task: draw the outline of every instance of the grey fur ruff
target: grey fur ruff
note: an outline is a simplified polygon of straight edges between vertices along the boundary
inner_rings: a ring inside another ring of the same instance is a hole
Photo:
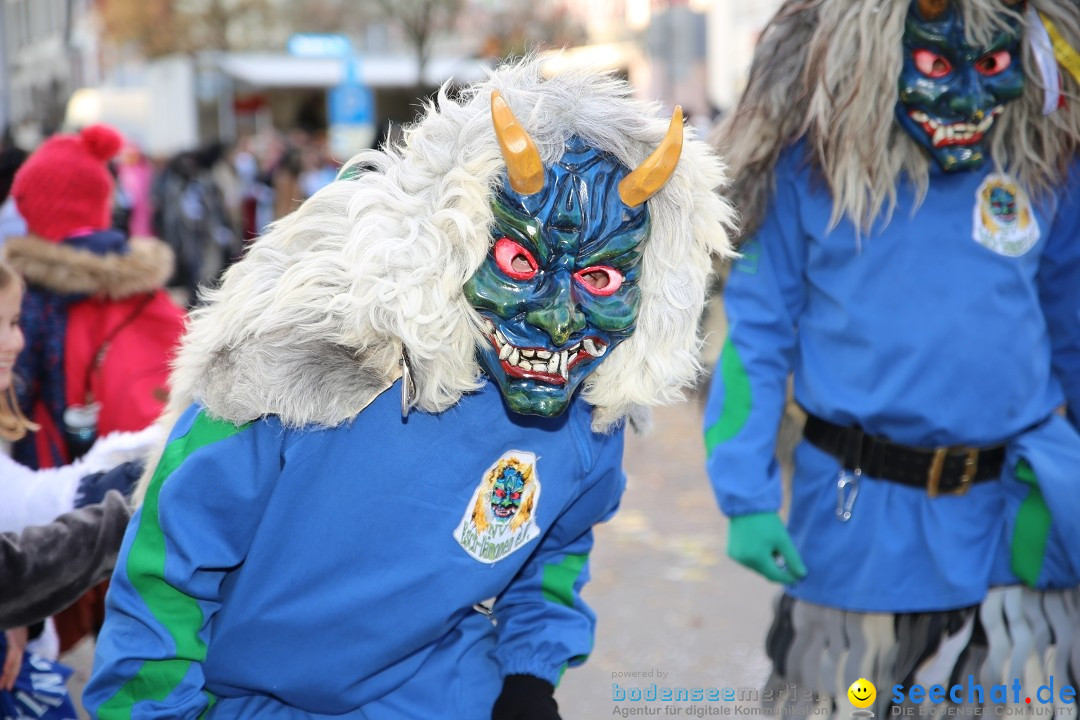
[[[729,196],[742,214],[741,231],[748,238],[759,226],[774,191],[773,170],[782,149],[805,137],[815,168],[833,196],[833,225],[846,216],[863,232],[881,215],[888,218],[895,209],[898,179],[906,173],[918,190],[915,211],[927,192],[931,158],[893,119],[902,64],[902,34],[911,0],[786,0],[764,31],[753,60],[748,85],[735,110],[719,127],[714,142],[729,163],[733,184]],[[1062,182],[1069,162],[1080,147],[1080,85],[1064,68],[1061,73],[1066,107],[1044,117],[1041,113],[1044,90],[1034,57],[1029,33],[1025,27],[1022,58],[1027,84],[1021,98],[1007,105],[990,138],[990,155],[998,170],[1014,175],[1035,199],[1043,199]],[[984,46],[1009,15],[1017,16],[1002,0],[951,0],[963,14],[969,43]],[[1080,48],[1080,0],[1029,0],[1036,10],[1047,16],[1073,48]]]

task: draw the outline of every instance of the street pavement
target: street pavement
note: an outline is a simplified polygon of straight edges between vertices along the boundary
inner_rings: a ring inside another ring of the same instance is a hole
[[[653,683],[668,688],[762,688],[770,669],[763,649],[776,587],[734,563],[725,555],[727,522],[718,509],[704,470],[704,450],[700,404],[694,400],[655,412],[652,432],[640,435],[628,434],[625,464],[629,482],[618,514],[595,531],[595,546],[591,556],[592,579],[583,595],[599,617],[595,650],[584,666],[567,671],[556,693],[563,720],[595,720],[611,717],[615,708],[635,706],[613,701],[613,682],[623,691],[629,686],[645,689]],[[662,708],[666,703],[636,703],[640,706]],[[686,710],[695,703],[672,703]]]

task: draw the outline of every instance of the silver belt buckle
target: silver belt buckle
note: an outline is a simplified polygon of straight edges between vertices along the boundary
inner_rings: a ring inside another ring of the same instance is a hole
[[[852,516],[852,509],[858,494],[858,484],[862,474],[861,468],[856,468],[850,476],[843,466],[838,473],[837,488],[837,500],[836,515],[841,522],[848,522]]]

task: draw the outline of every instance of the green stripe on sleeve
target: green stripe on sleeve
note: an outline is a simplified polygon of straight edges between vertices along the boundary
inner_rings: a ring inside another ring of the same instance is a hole
[[[752,404],[750,383],[743,363],[736,348],[729,337],[726,341],[721,354],[720,362],[721,377],[724,384],[724,402],[720,418],[707,429],[705,436],[707,454],[711,455],[716,446],[735,437],[745,425],[749,416]]]
[[[217,702],[217,697],[208,691],[203,690],[207,698],[207,707],[199,717],[199,720],[203,720],[208,717],[210,712]]]
[[[575,597],[574,588],[580,577],[588,559],[588,554],[568,554],[557,564],[545,565],[541,585],[543,598],[547,601],[573,608]],[[558,687],[565,672],[570,666],[578,666],[586,661],[588,654],[581,654],[573,657],[559,668],[555,686]]]
[[[149,486],[143,506],[139,526],[127,557],[126,568],[127,578],[157,620],[170,633],[176,648],[176,658],[146,661],[135,676],[126,682],[98,711],[99,720],[130,720],[134,704],[143,700],[163,701],[180,684],[194,662],[202,662],[206,656],[206,645],[198,636],[205,620],[197,601],[176,589],[165,580],[166,540],[160,525],[158,503],[163,484],[186,459],[198,450],[236,435],[247,427],[208,417],[204,412],[200,412],[189,431],[167,445]]]
[[[570,608],[574,607],[574,587],[580,576],[588,558],[588,554],[568,554],[558,564],[545,565],[541,584],[542,594],[545,600],[563,605]]]

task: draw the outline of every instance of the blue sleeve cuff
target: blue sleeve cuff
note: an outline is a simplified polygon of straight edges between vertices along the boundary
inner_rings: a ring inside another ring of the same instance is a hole
[[[563,674],[568,667],[580,665],[585,661],[584,657],[571,662],[553,666],[534,658],[514,658],[503,663],[502,672],[504,677],[511,675],[528,675],[539,678],[549,683],[553,686],[557,686]]]

